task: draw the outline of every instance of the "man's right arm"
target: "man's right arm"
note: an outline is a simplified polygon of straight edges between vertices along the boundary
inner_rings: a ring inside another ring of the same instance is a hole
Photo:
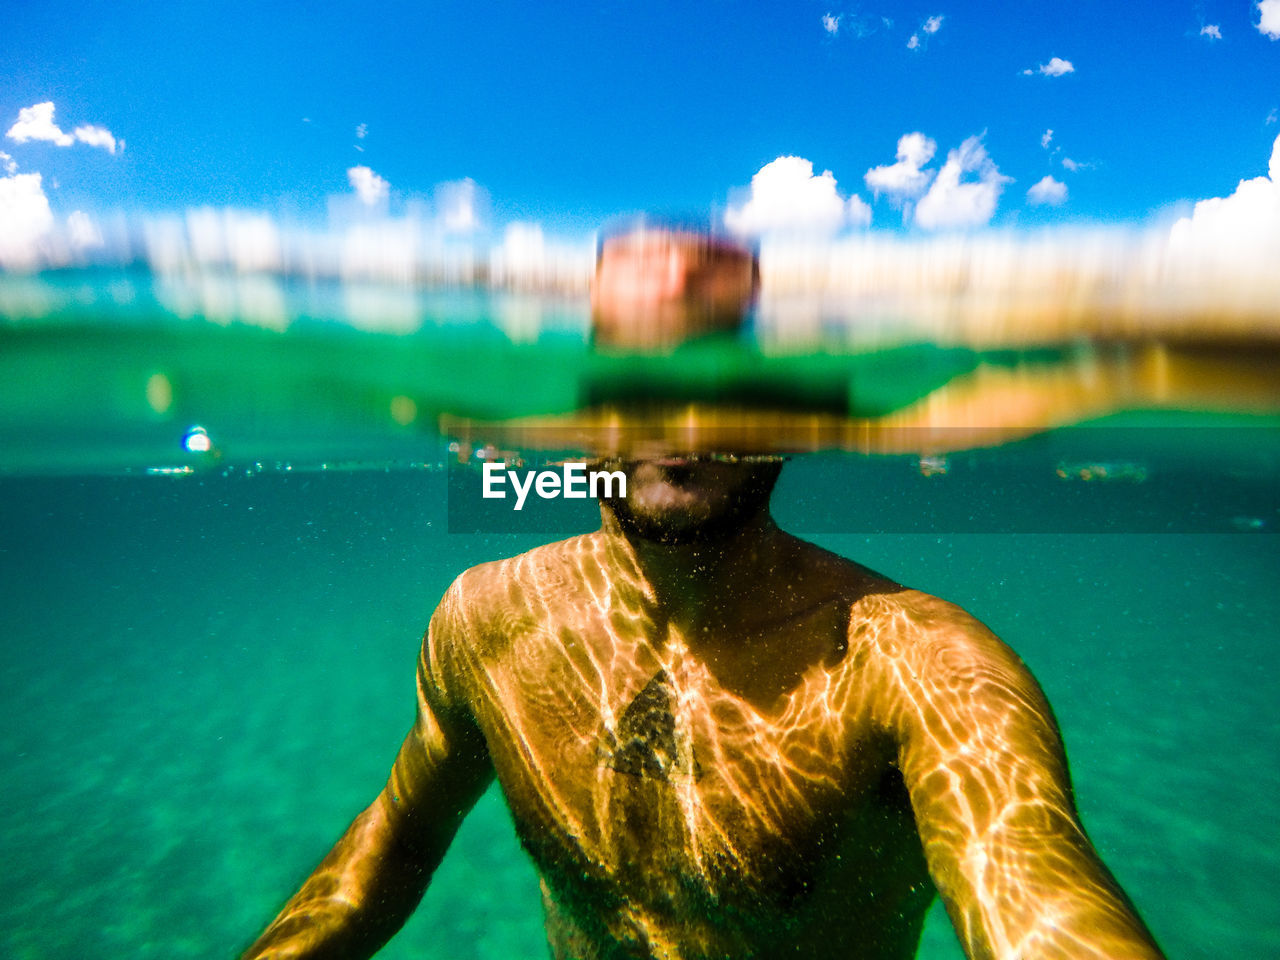
[[[911,797],[912,808],[930,872],[968,957],[989,960],[1122,960],[1160,960],[1162,953],[1122,889],[1098,856],[1076,813],[1063,745],[1048,702],[1027,667],[981,623],[959,609],[934,598],[918,595],[900,602],[894,627],[884,632],[885,664],[891,672],[887,715],[899,743],[898,764]]]
[[[439,667],[432,648],[460,641],[455,598],[448,593],[431,622],[418,664],[418,715],[400,750],[384,789],[369,807],[356,818],[339,841],[241,960],[292,958],[369,958],[401,927],[416,906],[462,820],[494,776],[483,737],[466,710],[451,702],[438,678]]]

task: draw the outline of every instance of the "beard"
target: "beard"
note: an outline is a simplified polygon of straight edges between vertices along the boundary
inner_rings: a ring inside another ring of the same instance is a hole
[[[781,469],[782,461],[716,463],[719,472],[728,476],[717,477],[711,497],[697,497],[707,478],[700,476],[707,461],[693,460],[687,463],[669,464],[649,463],[649,467],[659,471],[658,481],[672,489],[677,500],[684,494],[687,501],[671,505],[648,505],[641,496],[601,498],[601,502],[609,507],[624,533],[654,543],[669,546],[683,546],[719,543],[729,539],[762,513],[767,512],[769,501]],[[631,489],[630,479],[642,462],[622,465]]]

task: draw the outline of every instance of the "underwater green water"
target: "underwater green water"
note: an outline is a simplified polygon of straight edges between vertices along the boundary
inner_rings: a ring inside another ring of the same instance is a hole
[[[415,330],[403,335],[335,325],[325,292],[302,291],[289,333],[172,315],[159,294],[119,291],[151,280],[73,275],[0,279],[0,611],[5,629],[0,682],[0,957],[27,960],[232,957],[247,946],[380,787],[414,714],[414,664],[423,629],[442,591],[466,567],[592,528],[599,519],[588,501],[522,520],[458,517],[457,484],[476,486],[476,473],[444,468],[450,452],[432,427],[440,413],[479,417],[568,413],[586,404],[646,398],[735,403],[748,395],[783,410],[874,417],[982,364],[1053,364],[1080,352],[1078,345],[1013,358],[921,343],[776,354],[714,340],[657,359],[595,354],[567,306],[526,342],[495,320],[505,308],[471,298],[412,304]],[[1274,708],[1280,684],[1280,422],[1253,409],[1194,415],[1118,413],[1086,431],[1063,431],[949,457],[945,471],[924,477],[916,457],[802,453],[785,467],[773,504],[780,525],[899,580],[961,604],[987,623],[1026,660],[1050,698],[1064,734],[1081,813],[1094,842],[1171,958],[1265,957],[1280,954],[1280,722]],[[380,957],[505,960],[546,957],[537,881],[495,790],[470,815],[417,913]],[[930,915],[919,955],[929,960],[961,956],[941,906]],[[180,445],[185,428],[205,424],[225,457],[190,456]],[[148,475],[152,468],[192,468],[186,475]]]
[[[464,567],[531,547],[546,536],[448,534],[442,474],[417,471],[162,477],[9,477],[0,480],[0,601],[6,626],[0,759],[0,955],[18,960],[230,957],[250,941],[378,788],[412,719],[414,659],[423,628],[441,591]],[[813,540],[972,610],[1023,655],[1048,693],[1063,729],[1083,819],[1099,849],[1171,957],[1263,957],[1279,948],[1280,723],[1276,719],[1280,561],[1276,537],[1255,531],[1218,534],[817,533]],[[490,792],[469,818],[413,921],[379,955],[391,958],[513,958],[545,956],[536,880],[497,795]],[[850,497],[895,480],[891,468],[831,455],[789,463],[773,502],[782,526],[804,531],[812,502]],[[944,912],[930,916],[919,956],[936,960],[960,956]]]

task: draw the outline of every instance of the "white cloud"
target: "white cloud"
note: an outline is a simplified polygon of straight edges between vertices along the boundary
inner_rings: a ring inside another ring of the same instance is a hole
[[[16,173],[18,166],[11,156],[0,150],[0,167],[7,176]]]
[[[6,226],[0,233],[0,267],[28,268],[37,264],[40,257],[40,244],[53,226],[53,216],[42,188],[42,176],[38,172],[0,177],[0,222]]]
[[[1051,175],[1047,175],[1030,188],[1027,192],[1027,196],[1030,202],[1035,205],[1061,205],[1067,198],[1068,190],[1066,184],[1056,180]]]
[[[872,207],[855,194],[849,198],[848,203],[847,217],[850,225],[857,228],[869,227],[872,219]]]
[[[589,240],[568,242],[546,236],[538,223],[514,222],[506,225],[501,243],[489,251],[489,281],[496,286],[522,290],[580,290],[583,280],[592,274],[595,261],[595,243]],[[546,327],[550,319],[535,305],[516,306],[516,301],[504,301],[500,307],[499,323],[509,335],[523,339],[533,336]]]
[[[353,193],[329,197],[329,215],[331,224],[347,227],[396,222],[409,224],[436,243],[451,235],[472,235],[484,229],[489,223],[489,199],[487,191],[470,178],[439,183],[434,186],[430,202],[420,199],[408,199],[402,216],[390,217],[391,183],[367,166],[354,166],[346,171]],[[380,243],[386,238],[379,233]]]
[[[752,178],[749,199],[743,204],[729,207],[724,216],[726,228],[737,234],[779,233],[784,234],[831,235],[847,225],[866,226],[870,221],[870,207],[856,195],[846,200],[838,193],[836,180],[829,170],[815,177],[812,162],[800,157],[787,156],[778,158],[761,168]]]
[[[1212,40],[1222,40],[1222,35],[1219,25],[1206,25],[1201,28],[1200,32],[1200,36],[1205,36]]]
[[[62,147],[72,146],[77,140],[87,145],[104,148],[113,155],[124,146],[124,141],[118,141],[108,129],[99,125],[85,124],[78,126],[72,134],[67,134],[58,127],[53,118],[55,108],[53,102],[46,102],[20,109],[18,121],[10,127],[5,136],[21,144],[32,140],[49,142]]]
[[[877,17],[872,17],[855,13],[845,13],[835,14],[828,12],[821,19],[823,29],[830,37],[843,36],[851,36],[856,39],[862,39],[892,26],[891,22]]]
[[[348,169],[347,174],[349,182],[363,204],[371,207],[385,202],[389,195],[389,183],[366,166],[359,166]]]
[[[482,227],[484,217],[481,211],[487,197],[473,179],[466,178],[462,180],[442,183],[435,188],[435,201],[437,218],[444,232],[458,234],[473,233]]]
[[[1280,0],[1260,0],[1256,5],[1260,15],[1260,20],[1256,27],[1259,31],[1273,40],[1280,39]]]
[[[113,155],[117,152],[117,145],[124,146],[122,141],[118,144],[116,139],[107,128],[95,125],[82,125],[75,128],[74,135],[77,140],[90,146],[101,147]]]
[[[46,102],[20,109],[18,121],[6,132],[8,138],[20,143],[32,140],[51,142],[59,146],[71,146],[74,142],[74,137],[61,131],[53,121],[54,107],[53,102]]]
[[[489,266],[514,251],[527,267],[520,280],[529,289],[586,293],[595,261],[595,240],[587,236],[570,246],[551,237],[542,238],[538,226],[523,226],[511,232],[501,254],[484,242],[484,235],[458,243],[447,235],[439,218],[426,203],[410,203],[404,216],[387,216],[385,210],[368,210],[353,192],[331,199],[329,226],[319,229],[279,223],[268,214],[225,207],[193,209],[180,216],[143,217],[140,226],[145,253],[154,271],[181,286],[195,280],[196,288],[178,298],[179,315],[203,311],[207,316],[231,319],[247,309],[261,324],[283,325],[288,321],[276,275],[282,272],[344,279],[349,284],[342,297],[354,297],[352,321],[383,329],[397,326],[415,330],[421,322],[421,308],[411,284],[421,275],[459,283],[478,282],[489,254]],[[37,249],[40,262],[75,262],[71,234],[74,215],[60,232],[57,224]],[[99,223],[108,253],[133,254],[132,232],[120,221]],[[486,193],[476,185],[473,214]]]
[[[1040,65],[1038,69],[1041,74],[1048,76],[1056,77],[1071,73],[1075,70],[1074,65],[1069,61],[1055,56],[1046,64]]]
[[[918,225],[929,230],[956,228],[986,225],[991,219],[1004,184],[1012,181],[1001,174],[987,154],[979,137],[970,137],[957,149],[951,151],[928,192],[918,203],[915,210],[915,220]],[[978,178],[966,181],[961,178],[967,173]]]
[[[941,14],[927,18],[917,32],[912,34],[907,43],[907,48],[913,50],[920,49],[923,45],[924,39],[937,33],[941,28],[945,18]]]
[[[268,272],[280,269],[282,260],[280,231],[272,218],[264,214],[225,208],[206,207],[189,210],[186,215],[186,229],[191,257],[198,263],[234,266],[241,273]]]
[[[73,246],[80,249],[103,246],[104,242],[101,231],[96,223],[84,211],[76,210],[67,217],[67,236]]]
[[[536,223],[514,222],[508,224],[505,229],[502,243],[496,252],[500,255],[503,262],[513,272],[523,272],[541,263],[546,253],[546,240],[541,226]]]
[[[1170,234],[1170,248],[1175,255],[1189,255],[1193,262],[1239,266],[1252,266],[1274,277],[1274,266],[1280,259],[1280,136],[1273,143],[1267,175],[1240,182],[1235,191],[1228,197],[1207,199],[1196,203],[1191,216],[1182,218],[1174,224]]]
[[[933,175],[932,171],[925,171],[921,168],[932,159],[936,151],[936,143],[921,132],[912,132],[900,138],[897,145],[897,163],[869,169],[863,179],[877,197],[882,193],[897,201],[915,198],[925,191]]]
[[[356,129],[355,136],[359,139],[364,139],[367,135],[367,124],[361,122]]]
[[[1041,147],[1047,149],[1052,141],[1054,131],[1051,129],[1047,129],[1041,139]]]

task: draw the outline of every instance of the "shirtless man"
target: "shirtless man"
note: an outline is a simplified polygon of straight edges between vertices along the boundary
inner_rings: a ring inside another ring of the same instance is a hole
[[[781,532],[767,510],[779,463],[672,458],[628,463],[626,497],[603,501],[601,530],[467,571],[450,587],[431,620],[418,665],[418,713],[382,793],[360,816],[246,956],[367,958],[399,928],[418,902],[466,812],[496,775],[541,879],[552,955],[563,959],[908,958],[915,955],[925,912],[936,892],[941,894],[966,953],[973,958],[1154,958],[1160,951],[1085,835],[1075,812],[1061,740],[1043,693],[1016,655],[967,613]]]

